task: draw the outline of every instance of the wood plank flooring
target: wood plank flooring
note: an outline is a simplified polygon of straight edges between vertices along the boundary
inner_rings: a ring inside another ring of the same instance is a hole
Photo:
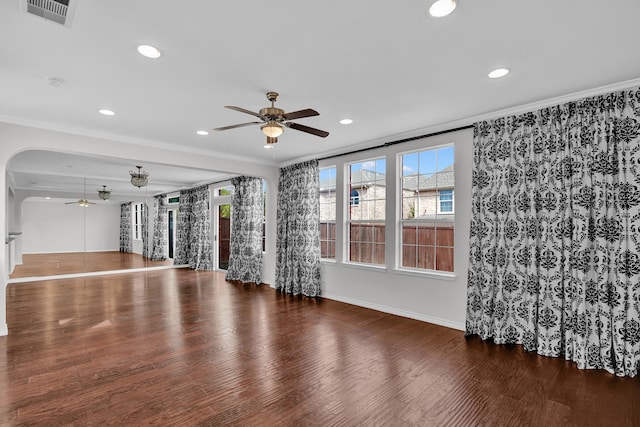
[[[50,253],[42,254],[23,254],[23,264],[16,266],[9,278],[15,278],[38,277],[104,271],[130,269],[173,265],[173,260],[161,261],[153,261],[138,254],[115,251],[107,251],[103,252]]]
[[[221,273],[176,269],[10,284],[7,289],[9,336],[0,337],[0,425],[119,425],[376,426],[640,426],[640,378],[618,378],[603,371],[578,371],[573,363],[525,352],[518,346],[499,346],[473,338],[465,339],[462,332],[333,301],[289,297],[268,287],[227,283]]]

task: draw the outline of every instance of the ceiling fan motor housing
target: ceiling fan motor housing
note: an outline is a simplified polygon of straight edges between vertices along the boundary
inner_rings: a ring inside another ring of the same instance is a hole
[[[272,120],[279,121],[283,121],[283,115],[286,113],[282,109],[275,107],[266,107],[259,110],[259,114],[263,120],[267,121]]]

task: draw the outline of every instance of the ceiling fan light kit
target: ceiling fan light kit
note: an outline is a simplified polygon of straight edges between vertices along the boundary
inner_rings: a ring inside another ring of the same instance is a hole
[[[267,123],[261,126],[262,132],[269,138],[276,138],[280,136],[284,132],[284,128],[277,122],[272,120]]]
[[[81,207],[87,207],[92,204],[96,204],[93,202],[91,202],[87,200],[86,195],[86,177],[83,181],[83,198],[77,200],[77,201],[68,202],[64,203],[68,205],[74,204],[78,204]]]
[[[277,138],[283,134],[285,127],[322,137],[328,136],[329,132],[292,122],[291,120],[315,116],[319,116],[318,112],[312,109],[305,109],[287,113],[282,109],[275,107],[275,103],[280,95],[276,92],[268,92],[266,95],[267,99],[271,102],[271,106],[260,109],[257,113],[240,107],[232,106],[224,106],[226,108],[254,116],[262,120],[261,122],[251,122],[216,128],[213,130],[220,131],[258,124],[264,135],[267,136],[267,145],[264,147],[271,147],[277,142]]]

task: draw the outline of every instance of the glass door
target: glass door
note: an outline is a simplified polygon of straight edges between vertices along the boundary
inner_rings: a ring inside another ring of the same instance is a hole
[[[230,241],[231,205],[227,203],[228,204],[215,204],[214,217],[215,215],[214,222],[215,225],[214,230],[214,257],[216,260],[216,269],[227,270],[229,265]]]
[[[174,258],[175,238],[175,222],[177,218],[177,210],[168,210],[168,258],[172,259]]]

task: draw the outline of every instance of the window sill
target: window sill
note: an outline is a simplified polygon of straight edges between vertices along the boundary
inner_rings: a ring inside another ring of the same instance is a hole
[[[392,271],[398,274],[412,276],[427,278],[431,278],[439,280],[450,281],[455,281],[458,277],[453,273],[449,273],[424,270],[417,270],[409,269],[397,268]]]
[[[333,265],[337,264],[337,261],[335,259],[327,258],[321,258],[320,260],[321,264],[329,264]]]
[[[365,270],[372,270],[381,272],[385,272],[387,271],[387,267],[383,265],[369,264],[362,263],[348,262],[343,262],[342,265],[346,267],[351,268]]]

